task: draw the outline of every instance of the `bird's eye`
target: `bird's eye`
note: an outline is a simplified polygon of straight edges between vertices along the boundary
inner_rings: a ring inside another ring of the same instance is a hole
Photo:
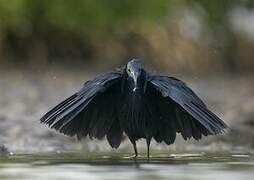
[[[128,72],[131,72],[130,68],[129,70],[128,68]]]

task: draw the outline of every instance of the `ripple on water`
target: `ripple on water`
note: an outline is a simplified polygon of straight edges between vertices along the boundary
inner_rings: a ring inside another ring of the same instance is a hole
[[[45,179],[50,180],[59,179],[63,180],[68,179],[82,179],[96,180],[103,179],[108,180],[115,179],[130,180],[169,179],[208,180],[213,180],[228,179],[232,180],[239,179],[250,180],[254,179],[254,165],[253,156],[248,154],[230,154],[226,153],[216,154],[199,153],[173,154],[153,154],[149,164],[144,153],[139,157],[136,163],[132,158],[125,158],[132,154],[129,154],[102,154],[93,154],[85,155],[82,153],[59,153],[57,154],[31,155],[14,155],[7,159],[2,159],[0,162],[0,179],[6,180],[13,179],[21,180],[38,179]]]

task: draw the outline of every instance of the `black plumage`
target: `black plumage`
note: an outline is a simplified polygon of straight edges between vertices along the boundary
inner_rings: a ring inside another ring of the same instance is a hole
[[[134,59],[121,69],[113,71],[97,77],[93,80],[86,82],[81,90],[68,98],[52,109],[41,118],[41,122],[46,124],[62,133],[71,136],[76,136],[80,139],[86,137],[101,139],[106,137],[111,147],[118,148],[124,136],[128,137],[133,145],[136,157],[138,155],[136,145],[136,141],[141,138],[145,138],[147,142],[147,154],[149,159],[149,151],[150,143],[152,138],[159,142],[164,142],[169,145],[174,143],[176,137],[176,133],[180,133],[185,140],[192,137],[198,141],[203,136],[221,134],[227,126],[224,122],[208,109],[201,99],[183,82],[175,78],[171,77],[156,75],[150,73],[143,69],[139,60]]]

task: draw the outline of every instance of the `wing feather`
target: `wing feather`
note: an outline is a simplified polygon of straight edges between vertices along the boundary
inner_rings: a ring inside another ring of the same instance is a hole
[[[161,113],[162,119],[169,121],[174,121],[173,126],[171,129],[175,128],[176,132],[180,132],[185,140],[192,137],[195,139],[201,139],[202,135],[206,136],[210,134],[213,135],[223,133],[227,126],[222,120],[209,110],[207,108],[203,101],[183,82],[175,78],[167,77],[165,76],[149,75],[147,87],[149,89],[150,87],[150,94],[156,94],[157,100],[155,103],[163,110]],[[175,134],[170,136],[174,138]],[[171,117],[167,114],[171,113]],[[168,111],[164,110],[168,108]],[[167,130],[170,131],[170,129]]]
[[[109,131],[107,134],[107,139],[111,147],[117,149],[119,146],[123,138],[123,132],[120,127],[119,122],[116,118],[114,121],[114,122]]]
[[[106,135],[113,124],[113,109],[114,105],[107,105],[106,103],[109,101],[116,100],[116,92],[115,87],[118,87],[121,80],[122,75],[120,71],[115,71],[97,77],[93,80],[89,81],[85,83],[81,90],[69,97],[51,110],[47,113],[41,118],[41,122],[48,125],[51,128],[58,130],[62,133],[72,136],[77,135],[78,139],[84,137],[89,133],[90,137],[94,137],[100,139]]]

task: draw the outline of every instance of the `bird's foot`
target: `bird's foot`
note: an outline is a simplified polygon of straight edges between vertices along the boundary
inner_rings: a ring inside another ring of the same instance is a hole
[[[133,155],[129,157],[133,159],[136,160],[137,160],[139,156],[140,155]]]
[[[137,160],[139,158],[137,157],[141,157],[138,155],[131,155],[133,156],[128,156],[124,158],[131,159]]]
[[[150,156],[147,156],[146,158],[147,162],[150,162]]]

